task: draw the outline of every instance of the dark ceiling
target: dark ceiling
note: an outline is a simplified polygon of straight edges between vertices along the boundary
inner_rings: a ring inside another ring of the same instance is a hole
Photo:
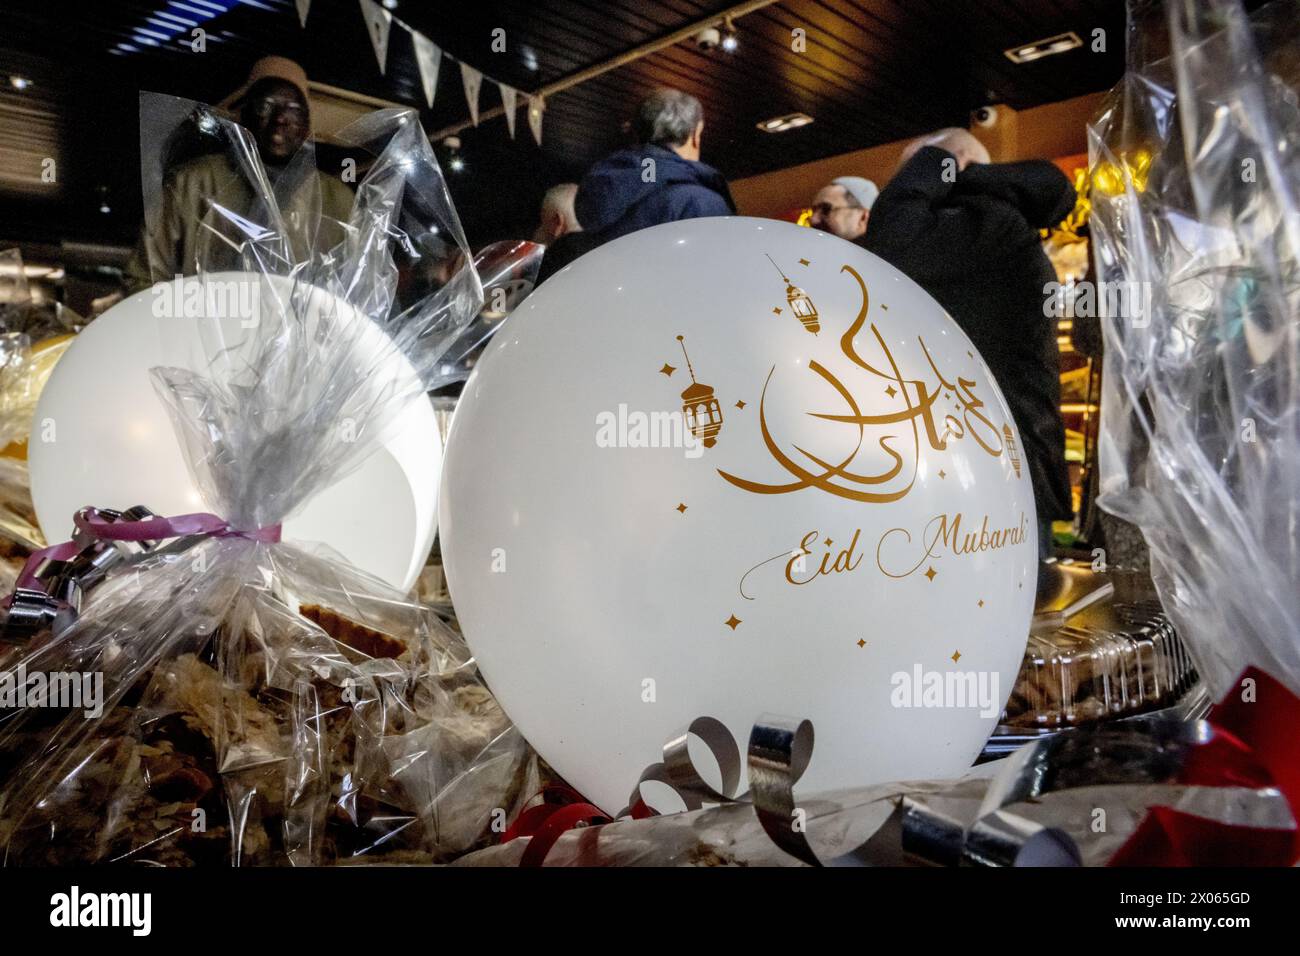
[[[736,21],[740,44],[734,53],[701,50],[687,40],[550,98],[541,149],[531,139],[522,107],[512,142],[500,117],[462,134],[466,170],[453,178],[453,193],[473,242],[530,233],[541,192],[550,184],[578,177],[589,163],[621,142],[621,127],[639,97],[656,85],[675,85],[700,97],[707,111],[704,158],[733,179],[898,139],[943,125],[965,124],[969,110],[991,101],[1026,107],[1107,88],[1123,69],[1123,1],[1113,0],[784,0]],[[137,93],[146,88],[216,103],[238,86],[252,60],[272,51],[300,60],[315,81],[415,106],[424,105],[409,35],[393,29],[386,76],[377,67],[356,0],[315,0],[304,30],[292,0],[4,0],[0,71],[32,79],[25,92],[0,85],[0,239],[129,241],[139,222]],[[526,92],[732,6],[732,0],[474,0],[453,4],[400,0],[393,13],[456,57]],[[427,130],[441,129],[469,116],[458,67],[444,60],[436,103],[420,113]],[[158,29],[146,19],[168,9],[184,18],[205,11],[208,49],[196,55],[185,36],[142,44],[137,29]],[[1020,66],[1008,61],[1003,50],[1068,31],[1085,39],[1083,48]],[[755,123],[794,110],[813,115],[814,124],[783,134],[763,134]],[[58,183],[44,185],[28,168],[45,156],[59,157]],[[484,82],[481,109],[500,104],[497,88]],[[806,52],[792,51],[793,28],[806,30]],[[492,30],[505,29],[506,52],[492,52]],[[1106,30],[1106,52],[1089,50],[1096,28]]]

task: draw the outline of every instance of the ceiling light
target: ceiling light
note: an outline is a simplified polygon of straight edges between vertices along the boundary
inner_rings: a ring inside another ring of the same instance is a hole
[[[810,124],[815,120],[806,113],[794,112],[759,122],[757,128],[768,133],[778,133],[798,128]]]
[[[17,75],[10,75],[9,80],[10,85],[16,90],[23,91],[27,89],[31,86],[32,82],[29,78]]]
[[[382,6],[388,10],[392,11],[396,9],[398,5],[397,0],[382,0]]]
[[[203,17],[205,20],[210,18],[214,15],[210,11],[192,6],[186,3],[179,2],[179,0],[171,0],[167,6],[182,10]]]
[[[1073,32],[1068,32],[1051,37],[1005,50],[1004,53],[1013,63],[1022,64],[1048,56],[1065,52],[1082,46],[1082,40]]]
[[[461,141],[459,137],[455,136],[448,136],[442,140],[442,145],[448,152],[448,167],[454,172],[458,173],[464,170],[465,165],[459,151],[461,146]]]
[[[172,13],[160,10],[155,12],[155,16],[179,26],[189,28],[197,27],[198,23],[192,20],[178,16]]]
[[[720,47],[726,52],[734,52],[738,47],[738,39],[737,32],[731,19],[727,18],[724,22]]]

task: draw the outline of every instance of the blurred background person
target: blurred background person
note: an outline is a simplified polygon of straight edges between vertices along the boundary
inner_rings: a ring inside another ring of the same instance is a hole
[[[692,218],[734,215],[735,209],[726,181],[716,169],[700,161],[700,149],[704,128],[704,112],[699,100],[679,90],[661,87],[640,102],[633,125],[639,145],[621,149],[595,164],[581,181],[575,199],[575,211],[585,237],[546,254],[537,280],[541,282],[584,253],[615,238],[662,223]]]
[[[1068,178],[1054,164],[1043,160],[991,165],[986,148],[966,129],[948,128],[910,142],[904,149],[900,168],[875,202],[863,245],[902,270],[939,302],[971,338],[1004,394],[1017,424],[1036,499],[1041,558],[1052,554],[1051,523],[1073,517],[1060,404],[1060,364],[1056,320],[1045,315],[1044,299],[1057,276],[1043,249],[1038,230],[1060,223],[1073,207],[1077,196]]]
[[[330,248],[343,238],[338,222],[349,221],[354,196],[339,177],[297,167],[290,162],[307,140],[311,129],[307,75],[297,62],[270,55],[257,61],[233,103],[239,110],[240,124],[251,134],[263,166],[275,192],[288,229],[295,258],[305,258],[311,247]],[[134,253],[126,266],[125,284],[130,293],[177,275],[194,275],[199,264],[210,270],[238,267],[239,257],[235,246],[246,237],[228,222],[229,217],[209,215],[215,205],[260,224],[264,219],[256,208],[261,202],[243,170],[234,165],[227,150],[191,158],[165,173],[161,205],[154,222],[147,217]],[[299,182],[285,181],[285,177],[300,177]],[[213,228],[227,235],[212,236]]]
[[[879,193],[878,187],[870,179],[854,176],[843,176],[835,179],[820,190],[813,199],[809,224],[814,228],[829,232],[843,239],[858,243],[866,233],[871,209]]]
[[[539,225],[533,237],[534,242],[549,245],[570,233],[581,231],[574,209],[574,203],[578,188],[577,183],[562,183],[548,189],[543,198],[539,214]]]

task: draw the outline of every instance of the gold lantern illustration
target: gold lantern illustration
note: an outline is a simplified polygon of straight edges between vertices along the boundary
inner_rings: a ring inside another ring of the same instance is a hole
[[[786,292],[787,302],[791,311],[807,331],[815,335],[820,331],[819,315],[809,296],[800,288],[794,285],[769,255],[768,257],[787,285]]]
[[[1017,478],[1021,477],[1021,462],[1013,433],[1009,423],[1004,424],[1003,435],[1008,456]]]
[[[676,337],[681,345],[691,379],[691,385],[681,392],[683,414],[686,425],[694,436],[707,448],[713,447],[723,422],[723,418],[719,402],[715,396],[713,387],[696,382],[691,363],[684,344],[684,337],[680,335]]]

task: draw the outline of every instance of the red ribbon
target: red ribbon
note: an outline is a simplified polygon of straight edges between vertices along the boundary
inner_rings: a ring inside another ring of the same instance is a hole
[[[528,802],[541,797],[544,802],[524,809],[509,828],[502,834],[501,843],[507,843],[519,837],[529,837],[529,842],[519,861],[519,867],[540,867],[550,851],[563,834],[579,826],[598,826],[612,822],[611,818],[569,786],[553,786],[543,789]],[[641,800],[637,800],[626,812],[633,819],[643,819],[658,814]]]
[[[1292,866],[1300,857],[1300,697],[1261,670],[1250,666],[1237,680],[1236,687],[1213,708],[1207,719],[1215,731],[1210,740],[1192,750],[1177,781],[1192,786],[1276,787],[1288,801],[1296,827],[1285,829],[1236,826],[1163,807],[1153,808],[1110,862],[1109,866]],[[1244,700],[1243,683],[1248,680],[1255,682],[1252,699]]]
[[[530,837],[519,863],[520,867],[540,867],[554,845],[566,831],[581,825],[599,825],[611,822],[611,818],[568,786],[553,786],[545,789],[535,796],[541,796],[545,802],[524,809],[502,836],[502,844],[520,837]]]

